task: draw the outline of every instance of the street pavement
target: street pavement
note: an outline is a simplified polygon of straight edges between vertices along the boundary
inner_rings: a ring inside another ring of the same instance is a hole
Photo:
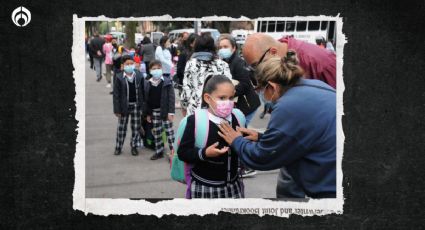
[[[109,93],[113,88],[106,88],[106,80],[104,76],[100,82],[96,82],[95,71],[89,68],[89,63],[86,61],[86,69],[85,80],[86,90],[85,94],[86,100],[86,146],[85,150],[86,176],[86,198],[183,198],[185,193],[185,185],[171,180],[170,175],[170,165],[167,157],[154,161],[149,159],[154,151],[144,148],[139,148],[139,156],[131,156],[129,142],[131,135],[131,129],[129,124],[122,154],[118,156],[113,155],[115,144],[117,119],[113,113],[112,97]],[[246,198],[275,198],[275,190],[278,170],[271,171],[258,171],[254,177],[244,179]],[[258,116],[262,107],[261,106],[249,127],[260,131],[264,131],[270,115],[266,115],[264,119],[259,119]],[[182,117],[181,112],[177,108],[174,124],[175,131]],[[165,150],[169,150],[167,146]]]

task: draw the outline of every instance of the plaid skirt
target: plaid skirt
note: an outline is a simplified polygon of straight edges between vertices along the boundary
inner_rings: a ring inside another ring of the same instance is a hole
[[[195,180],[192,180],[191,187],[191,198],[244,198],[244,187],[243,183],[241,179],[237,179],[235,182],[227,184],[228,185],[217,187],[207,186]]]

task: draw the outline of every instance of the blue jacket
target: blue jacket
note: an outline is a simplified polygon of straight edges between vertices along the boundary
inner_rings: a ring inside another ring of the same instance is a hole
[[[335,197],[336,191],[336,95],[335,90],[323,82],[316,80],[301,79],[297,86],[290,89],[279,99],[273,109],[268,127],[264,134],[260,135],[258,142],[252,142],[241,137],[236,138],[231,146],[237,152],[244,163],[249,167],[260,170],[271,170],[285,167],[298,185],[303,189],[307,196],[315,198],[324,197]]]

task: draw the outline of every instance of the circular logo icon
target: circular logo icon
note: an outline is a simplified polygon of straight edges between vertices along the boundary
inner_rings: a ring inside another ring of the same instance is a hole
[[[12,20],[16,26],[23,27],[27,25],[28,25],[31,20],[31,15],[30,11],[26,8],[22,6],[21,6],[17,8],[12,12]]]

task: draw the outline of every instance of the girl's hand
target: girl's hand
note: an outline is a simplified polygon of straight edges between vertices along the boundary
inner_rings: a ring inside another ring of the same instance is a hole
[[[209,146],[206,150],[206,156],[209,157],[216,157],[224,154],[228,152],[229,147],[223,147],[222,149],[218,149],[217,146],[220,144],[217,142]]]
[[[244,138],[252,141],[258,141],[258,132],[254,131],[254,130],[238,127],[237,126],[237,131],[242,132],[240,133],[247,135],[245,136],[244,137]]]
[[[173,121],[174,117],[174,115],[170,114],[168,115],[168,119],[171,123]]]
[[[242,133],[238,131],[236,131],[226,122],[222,122],[219,127],[220,131],[218,133],[230,146],[236,138],[243,135],[242,134]]]
[[[152,118],[148,115],[146,118],[147,122],[150,123],[152,122],[151,119]]]

